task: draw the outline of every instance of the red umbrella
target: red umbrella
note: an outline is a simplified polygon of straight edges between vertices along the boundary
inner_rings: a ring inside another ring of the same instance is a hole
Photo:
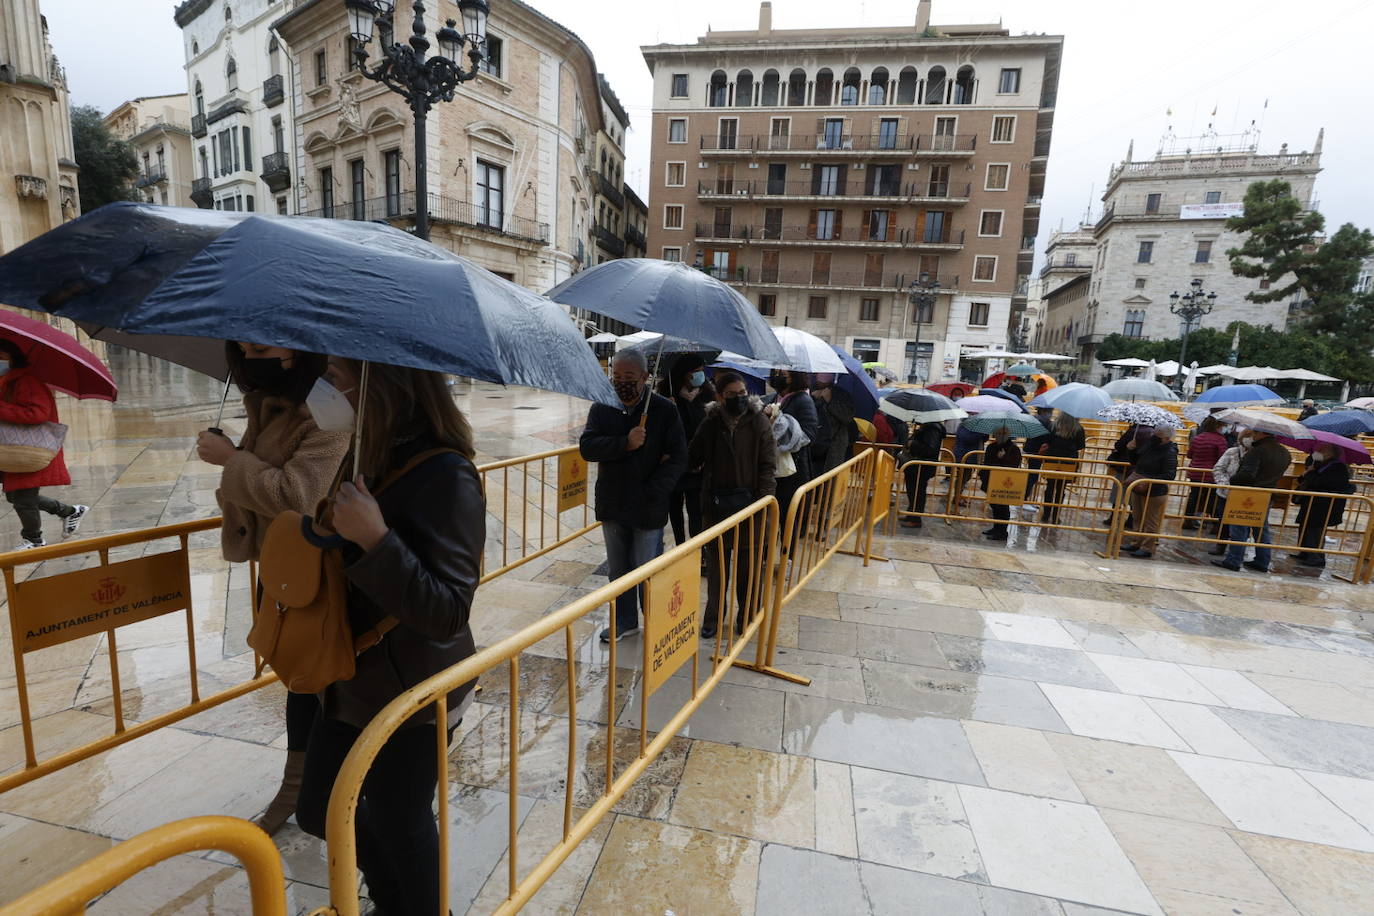
[[[1346,464],[1370,464],[1374,462],[1364,445],[1355,440],[1322,430],[1311,429],[1312,439],[1299,439],[1280,436],[1276,437],[1281,443],[1310,454],[1321,444],[1335,445],[1340,451],[1340,457]]]
[[[0,336],[15,343],[27,357],[32,374],[50,387],[79,399],[116,400],[118,389],[109,370],[100,360],[82,346],[75,337],[45,323],[8,310],[0,309]]]

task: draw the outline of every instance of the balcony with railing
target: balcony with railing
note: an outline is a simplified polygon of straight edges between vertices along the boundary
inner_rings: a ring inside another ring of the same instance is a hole
[[[263,181],[273,193],[279,193],[286,190],[291,183],[289,156],[286,152],[275,152],[262,157],[262,171],[260,176]]]
[[[625,243],[623,239],[604,225],[597,223],[594,227],[594,234],[598,244],[615,258],[623,257],[625,253]]]
[[[890,224],[872,223],[858,226],[831,228],[814,225],[737,225],[721,222],[697,222],[694,228],[696,240],[719,242],[759,242],[813,246],[840,245],[848,247],[894,247],[957,250],[964,245],[965,230],[927,231],[920,233]]]
[[[977,135],[934,134],[934,135],[916,135],[914,153],[919,156],[971,156],[976,152]]]
[[[263,96],[263,104],[270,108],[280,104],[284,99],[284,83],[283,76],[279,74],[270,77],[264,81],[262,90]]]
[[[820,200],[838,198],[887,203],[912,203],[933,202],[961,204],[967,202],[971,193],[971,182],[960,188],[947,182],[862,180],[828,181],[817,176],[808,181],[750,180],[719,179],[699,182],[697,196],[701,199],[716,200],[740,197],[766,199]]]
[[[595,172],[596,176],[598,192],[610,202],[616,209],[623,209],[625,200],[623,192],[601,172]]]
[[[167,181],[167,174],[165,168],[154,166],[139,175],[135,182],[135,186],[140,189]]]
[[[647,249],[647,240],[645,235],[642,230],[634,226],[627,226],[625,233],[625,241],[630,245],[643,249]]]
[[[210,209],[213,204],[213,196],[211,188],[211,178],[197,178],[192,181],[191,199],[199,208]]]
[[[764,152],[776,153],[839,154],[891,155],[903,157],[909,155],[915,147],[915,139],[910,135],[891,133],[863,134],[851,134],[836,132],[828,132],[820,134],[770,135],[736,135],[725,133],[702,135],[699,139],[700,152],[722,154]]]
[[[542,245],[549,244],[549,224],[507,214],[494,213],[491,209],[460,200],[431,193],[428,197],[430,220],[436,224],[445,223],[472,228]],[[415,192],[404,192],[398,194],[352,202],[336,201],[331,210],[318,209],[299,214],[303,216],[363,220],[408,219],[415,215]]]
[[[201,113],[192,116],[191,121],[191,132],[193,137],[198,139],[203,138],[207,135],[207,123],[205,114]]]

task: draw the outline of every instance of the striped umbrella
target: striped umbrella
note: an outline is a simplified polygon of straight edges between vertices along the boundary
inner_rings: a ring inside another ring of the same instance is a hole
[[[918,423],[939,422],[951,419],[963,419],[969,414],[952,400],[936,392],[927,390],[899,389],[881,398],[878,409],[887,415],[906,422]]]

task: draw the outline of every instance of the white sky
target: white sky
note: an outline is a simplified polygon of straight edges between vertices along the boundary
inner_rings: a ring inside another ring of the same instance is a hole
[[[1252,0],[1157,0],[1143,5],[1111,0],[934,0],[933,23],[1003,22],[1013,35],[1034,31],[1066,36],[1038,254],[1056,226],[1072,227],[1090,206],[1096,213],[1109,166],[1123,158],[1131,139],[1138,159],[1150,157],[1170,123],[1179,137],[1197,136],[1212,122],[1221,135],[1241,131],[1254,119],[1262,124],[1261,150],[1274,152],[1285,141],[1293,152],[1310,149],[1321,126],[1327,130],[1317,197],[1332,229],[1346,221],[1374,227],[1374,181],[1369,181],[1368,164],[1374,138],[1367,56],[1374,31],[1374,0],[1308,0],[1300,4],[1256,3]],[[68,72],[74,104],[93,104],[106,111],[129,98],[185,90],[182,51],[171,0],[42,0],[56,52]],[[576,32],[588,45],[632,118],[626,178],[643,195],[647,188],[651,82],[638,47],[645,44],[693,42],[708,29],[756,28],[758,3],[735,0],[533,0],[542,12]],[[815,0],[774,0],[774,28],[824,28],[829,25],[900,25],[914,23],[916,0],[857,0],[853,6]]]

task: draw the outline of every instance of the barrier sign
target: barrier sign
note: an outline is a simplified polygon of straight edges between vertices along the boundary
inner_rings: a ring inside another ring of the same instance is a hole
[[[588,473],[587,462],[576,452],[558,455],[558,512],[561,513],[572,507],[586,504]]]
[[[666,569],[650,577],[646,584],[645,642],[649,654],[645,675],[647,692],[651,694],[686,661],[698,652],[698,641],[701,576],[701,552],[699,548],[691,552]]]
[[[1267,523],[1270,506],[1271,494],[1242,487],[1231,487],[1222,518],[1222,524],[1259,528]]]
[[[16,583],[13,619],[21,651],[28,652],[52,646],[189,607],[187,554],[176,551]]]
[[[1027,471],[1019,469],[992,468],[989,473],[987,488],[987,500],[988,504],[1017,505],[1024,503],[1027,483]]]
[[[1045,460],[1042,465],[1042,476],[1046,478],[1055,479],[1066,479],[1074,475],[1075,471],[1075,463],[1071,461],[1065,461]]]

